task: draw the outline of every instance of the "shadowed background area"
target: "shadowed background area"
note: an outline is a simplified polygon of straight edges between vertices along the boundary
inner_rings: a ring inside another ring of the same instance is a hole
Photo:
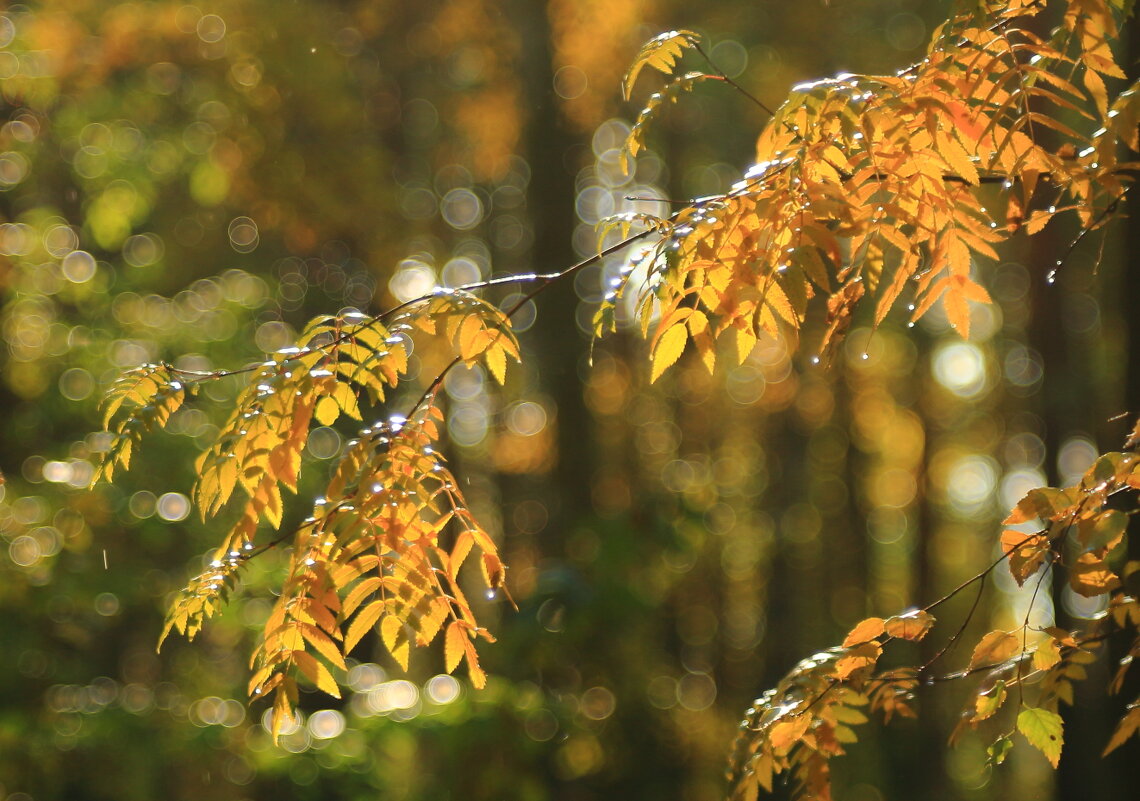
[[[0,18],[0,470],[0,800],[401,799],[721,799],[728,749],[745,707],[800,659],[839,642],[856,621],[933,601],[995,558],[1000,518],[1029,488],[1074,482],[1101,451],[1119,448],[1140,402],[1140,365],[1130,355],[1140,290],[1125,270],[1122,225],[1099,243],[1091,236],[1050,283],[1046,271],[1075,231],[1011,250],[979,272],[996,304],[975,309],[967,343],[935,308],[912,330],[894,316],[876,330],[858,321],[830,369],[815,367],[781,340],[764,339],[742,364],[711,377],[693,360],[649,386],[646,350],[626,309],[621,332],[589,348],[590,321],[625,256],[607,258],[523,307],[515,318],[525,358],[500,391],[480,367],[453,371],[445,382],[449,457],[475,513],[500,542],[518,612],[496,597],[479,610],[500,641],[481,650],[490,686],[476,693],[462,675],[446,676],[438,647],[417,652],[406,675],[368,639],[350,666],[346,699],[302,693],[303,718],[273,747],[260,705],[246,706],[247,654],[269,608],[267,585],[283,559],[272,551],[251,564],[229,606],[191,645],[175,638],[154,653],[171,595],[199,570],[227,521],[202,524],[189,499],[194,456],[212,439],[240,382],[215,382],[178,414],[112,485],[87,490],[101,446],[99,395],[122,369],[161,359],[195,371],[239,366],[292,343],[311,316],[348,309],[376,312],[431,290],[510,274],[557,271],[598,250],[597,222],[623,210],[667,214],[672,200],[724,192],[749,166],[765,111],[727,85],[703,85],[666,110],[628,176],[620,167],[620,145],[660,76],[644,73],[629,104],[620,103],[620,78],[643,41],[672,27],[696,30],[719,69],[773,108],[796,82],[844,72],[893,72],[918,59],[949,4],[912,0],[836,0],[830,5],[759,0],[549,0],[108,2],[54,0],[6,7]],[[834,767],[843,800],[1125,797],[1136,743],[1101,762],[1098,755],[1123,704],[1092,685],[1071,714],[1062,770],[1019,748],[999,772],[985,769],[985,742],[969,734],[947,749],[963,694],[952,682],[920,694],[921,719],[867,732]],[[969,631],[1091,618],[1104,609],[1062,587],[1050,599],[999,574]],[[296,524],[353,430],[343,423],[313,430],[304,456],[311,475],[285,516]],[[439,360],[414,353],[409,387],[391,396],[387,412],[406,411],[434,376]],[[487,296],[506,308],[526,287],[509,282]],[[960,621],[971,601],[964,597],[939,617]]]

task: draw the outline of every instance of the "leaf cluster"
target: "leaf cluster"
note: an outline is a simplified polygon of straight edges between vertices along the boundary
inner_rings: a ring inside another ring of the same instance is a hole
[[[815,295],[826,297],[826,325],[817,348],[821,359],[842,339],[858,304],[871,303],[875,326],[897,305],[905,302],[912,323],[940,302],[951,324],[964,338],[970,334],[970,303],[990,303],[989,293],[977,280],[976,261],[997,258],[995,247],[1019,232],[1037,233],[1056,215],[1072,212],[1085,232],[1102,226],[1127,189],[1136,164],[1119,160],[1121,145],[1135,149],[1137,112],[1134,88],[1109,103],[1104,80],[1124,77],[1108,45],[1118,36],[1122,4],[1108,0],[1073,0],[1054,35],[1043,39],[1026,26],[1046,5],[1042,2],[963,3],[935,35],[925,59],[895,75],[843,75],[795,87],[758,136],[756,164],[728,194],[697,200],[656,225],[664,232],[646,263],[649,277],[638,298],[637,312],[650,339],[654,379],[691,347],[711,371],[721,353],[741,362],[762,335],[797,337]],[[627,142],[627,153],[636,154],[643,146],[645,124],[660,107],[707,75],[687,72],[651,98]],[[594,321],[598,335],[612,328],[613,310],[629,276],[605,300]],[[671,33],[658,38],[675,46],[657,67],[672,66],[683,38]],[[634,79],[650,44],[629,75]]]
[[[303,331],[297,343],[244,370],[194,374],[164,365],[146,365],[126,373],[108,392],[105,417],[114,438],[98,474],[110,478],[115,465],[129,466],[131,448],[144,432],[163,425],[197,383],[238,375],[247,377],[225,424],[196,462],[197,478],[192,496],[203,520],[220,514],[235,497],[242,499],[236,520],[215,550],[207,569],[189,582],[170,609],[161,640],[174,630],[192,639],[224,602],[248,560],[291,539],[287,568],[276,601],[252,656],[251,697],[274,697],[274,736],[294,713],[298,676],[337,698],[350,652],[373,630],[398,664],[407,669],[411,647],[429,645],[443,632],[446,668],[451,672],[464,660],[476,687],[486,682],[473,641],[493,639],[478,623],[460,584],[460,567],[475,559],[490,592],[504,588],[505,570],[492,539],[472,515],[438,447],[442,413],[435,400],[440,378],[428,389],[407,418],[395,415],[363,429],[344,451],[311,515],[292,533],[285,531],[268,540],[258,535],[263,526],[280,533],[284,517],[283,490],[296,494],[311,426],[334,424],[341,416],[362,422],[364,410],[383,403],[388,392],[402,384],[408,367],[409,343],[414,336],[438,339],[454,355],[451,365],[482,363],[500,382],[505,380],[507,357],[519,358],[518,344],[505,313],[467,291],[441,289],[375,318],[355,313],[315,318]]]

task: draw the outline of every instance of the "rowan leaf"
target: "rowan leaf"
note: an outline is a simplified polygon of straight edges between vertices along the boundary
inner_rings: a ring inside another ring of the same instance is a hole
[[[811,724],[813,717],[807,712],[794,715],[790,720],[781,720],[774,724],[769,732],[768,739],[774,752],[778,754],[786,753],[799,742]]]
[[[363,607],[350,624],[343,641],[343,653],[347,656],[361,639],[374,628],[385,608],[385,602],[381,600],[376,600]]]
[[[399,618],[393,615],[387,615],[382,619],[380,627],[382,641],[387,649],[402,669],[407,670],[410,656],[410,643],[405,625]]]
[[[688,338],[688,333],[684,323],[678,323],[665,330],[655,344],[653,349],[651,375],[650,379],[651,383],[655,382],[665,370],[677,361],[685,348]]]
[[[324,426],[329,426],[333,424],[339,416],[341,410],[339,405],[333,397],[327,396],[320,399],[316,405],[314,413],[315,418]]]
[[[309,653],[302,651],[293,651],[291,656],[300,672],[314,684],[318,689],[335,698],[341,698],[339,686],[325,665],[317,660]]]
[[[644,44],[631,65],[622,82],[623,98],[629,101],[633,86],[640,72],[646,65],[666,74],[670,73],[685,49],[693,47],[699,42],[699,35],[689,30],[675,30],[660,34]]]
[[[465,649],[465,640],[469,639],[466,632],[458,621],[454,621],[447,626],[445,637],[445,666],[447,673],[452,673],[464,657]]]

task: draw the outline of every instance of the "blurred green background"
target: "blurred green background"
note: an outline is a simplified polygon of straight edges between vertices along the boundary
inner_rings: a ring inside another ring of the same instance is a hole
[[[258,706],[245,706],[246,660],[279,560],[272,552],[251,566],[231,607],[192,644],[174,640],[154,654],[166,605],[219,539],[224,522],[201,525],[188,500],[194,456],[209,440],[239,385],[217,382],[150,441],[115,485],[86,490],[101,444],[98,397],[119,370],[161,358],[193,370],[238,366],[286,344],[312,315],[352,308],[373,312],[431,289],[512,273],[558,270],[595,251],[597,220],[632,207],[664,215],[669,204],[637,198],[684,198],[724,191],[748,164],[764,112],[726,86],[705,86],[666,113],[632,177],[620,173],[617,150],[657,76],[642,77],[631,106],[619,103],[619,79],[643,40],[676,26],[700,31],[719,66],[771,106],[796,82],[839,72],[892,72],[916,59],[949,4],[906,0],[812,2],[631,0],[224,0],[199,4],[58,0],[7,7],[0,16],[0,443],[0,800],[99,799],[720,799],[728,747],[745,706],[802,657],[837,643],[855,621],[931,601],[993,560],[1001,514],[1029,488],[1079,477],[1097,452],[1118,448],[1140,399],[1140,366],[1129,356],[1140,292],[1122,268],[1123,234],[1110,237],[1097,275],[1095,242],[1078,250],[1052,287],[1043,275],[1071,231],[1023,247],[981,273],[997,305],[975,309],[971,342],[960,341],[935,310],[913,331],[895,319],[875,331],[857,326],[832,369],[812,368],[781,341],[764,341],[743,365],[710,378],[698,364],[683,364],[649,388],[643,343],[629,331],[601,342],[587,365],[589,319],[620,259],[589,268],[518,316],[526,359],[500,392],[476,369],[447,379],[449,452],[476,512],[501,541],[518,610],[492,600],[481,611],[500,641],[482,651],[492,681],[482,693],[445,676],[437,647],[416,654],[406,676],[370,642],[349,674],[346,700],[304,694],[302,725],[272,746]],[[1066,757],[1056,775],[1038,753],[1019,750],[998,773],[985,770],[982,738],[946,748],[965,689],[944,685],[921,694],[922,720],[867,732],[836,767],[840,799],[1125,798],[1136,745],[1098,760],[1120,704],[1103,698],[1103,665],[1068,718]],[[1031,595],[999,575],[972,625],[979,633],[1023,617]],[[312,496],[351,428],[316,428],[306,453]],[[1035,620],[1071,623],[1101,610],[1062,590],[1036,600]],[[431,376],[415,380],[390,408],[405,410]],[[960,621],[969,598],[940,617]],[[306,514],[304,487],[292,518]]]

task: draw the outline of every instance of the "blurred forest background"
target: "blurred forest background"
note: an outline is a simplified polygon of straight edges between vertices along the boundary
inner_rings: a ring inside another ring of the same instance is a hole
[[[481,370],[458,371],[446,381],[451,458],[478,516],[500,537],[518,613],[500,600],[483,604],[499,643],[482,650],[492,680],[484,692],[444,675],[438,648],[416,654],[407,676],[379,654],[352,667],[344,703],[316,693],[303,697],[304,722],[273,747],[258,706],[245,706],[249,637],[268,611],[263,580],[279,563],[272,552],[253,564],[233,605],[191,645],[176,639],[154,654],[166,606],[220,536],[189,508],[194,456],[220,421],[213,405],[239,386],[219,381],[157,436],[114,485],[87,490],[100,444],[98,398],[120,369],[162,358],[194,370],[240,365],[287,344],[311,316],[349,307],[375,311],[444,284],[564,267],[596,250],[595,222],[631,207],[664,214],[657,200],[723,192],[748,166],[764,112],[726,86],[704,86],[669,111],[631,177],[620,172],[617,151],[652,81],[644,78],[631,105],[619,103],[619,77],[643,40],[676,26],[700,31],[718,65],[770,106],[796,82],[841,72],[892,72],[917,59],[948,4],[906,0],[678,2],[674,0],[215,0],[208,3],[44,0],[0,13],[0,410],[0,799],[323,799],[720,799],[727,751],[745,706],[801,658],[838,642],[853,622],[935,599],[995,558],[999,519],[1028,488],[1076,480],[1100,451],[1119,448],[1140,400],[1140,361],[1130,356],[1140,292],[1121,264],[1140,236],[1115,227],[1098,273],[1091,237],[1049,286],[1044,275],[1073,232],[1064,230],[983,270],[995,307],[977,308],[966,343],[934,312],[911,331],[899,322],[855,330],[832,369],[813,368],[778,341],[763,342],[743,365],[713,377],[687,362],[649,388],[643,343],[631,332],[601,342],[587,367],[589,320],[620,260],[585,270],[518,316],[525,358],[503,391],[487,391]],[[843,799],[1127,798],[1137,756],[1136,741],[1102,762],[1098,755],[1120,710],[1092,681],[1067,716],[1066,755],[1058,774],[1028,748],[991,773],[979,739],[945,747],[962,695],[952,682],[922,693],[922,722],[905,721],[862,742],[836,764]],[[1013,625],[1031,599],[1001,572],[970,631]],[[1037,619],[1069,621],[1102,611],[1060,587],[1054,601],[1038,598]],[[332,464],[350,427],[315,429],[305,459]],[[416,389],[392,400],[394,413],[413,403]],[[969,598],[939,617],[961,620]]]

